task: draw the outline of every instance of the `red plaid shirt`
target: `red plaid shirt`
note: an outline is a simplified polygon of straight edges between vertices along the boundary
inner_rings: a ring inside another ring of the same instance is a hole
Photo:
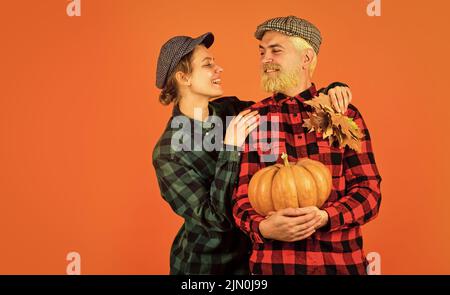
[[[363,249],[363,242],[360,226],[376,217],[381,201],[380,185],[381,179],[376,166],[368,130],[361,115],[354,105],[350,105],[346,115],[354,119],[364,134],[361,152],[357,153],[349,148],[342,149],[329,145],[328,139],[323,139],[321,135],[314,132],[307,132],[306,128],[302,127],[304,118],[308,118],[307,112],[312,112],[311,107],[302,103],[306,99],[310,99],[316,95],[315,85],[294,97],[287,97],[281,94],[274,95],[252,106],[251,110],[258,110],[261,116],[267,116],[268,128],[264,131],[253,131],[246,143],[242,154],[239,181],[233,195],[233,213],[237,226],[249,236],[254,244],[250,258],[250,269],[253,274],[366,274],[367,261]],[[286,152],[291,162],[306,157],[323,162],[332,172],[333,188],[328,200],[322,207],[329,215],[329,223],[307,239],[295,242],[284,242],[263,238],[259,231],[259,223],[264,219],[250,205],[247,193],[250,178],[259,170],[267,166],[284,162],[280,158],[281,152]],[[277,123],[278,132],[271,128],[270,122]],[[272,150],[267,150],[267,144],[271,144]]]

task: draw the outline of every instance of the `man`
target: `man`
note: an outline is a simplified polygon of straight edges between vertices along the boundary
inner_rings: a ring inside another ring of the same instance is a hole
[[[380,184],[381,180],[373,155],[369,132],[359,111],[350,103],[346,115],[354,120],[364,134],[361,143],[362,150],[358,153],[348,148],[340,148],[331,144],[319,134],[309,131],[302,126],[312,109],[303,102],[314,97],[317,93],[315,85],[311,82],[322,38],[319,30],[310,22],[293,16],[270,19],[258,26],[255,35],[260,42],[260,48],[262,72],[262,87],[273,95],[253,105],[250,109],[258,111],[262,118],[266,115],[268,126],[278,126],[277,130],[271,129],[266,132],[253,132],[246,143],[241,158],[241,165],[238,186],[233,195],[233,216],[238,227],[249,236],[253,244],[253,250],[250,257],[250,269],[253,274],[366,274],[367,261],[362,248],[362,238],[360,226],[376,217],[381,201]],[[258,170],[267,166],[282,162],[279,156],[284,152],[288,154],[290,163],[305,157],[322,162],[329,168],[332,174],[333,189],[326,203],[321,207],[289,208],[277,211],[265,217],[258,215],[251,206],[247,195],[250,179]],[[265,141],[275,148],[268,151],[261,147]]]

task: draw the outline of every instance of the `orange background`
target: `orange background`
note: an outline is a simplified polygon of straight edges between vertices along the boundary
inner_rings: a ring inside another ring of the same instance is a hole
[[[363,227],[366,253],[374,251],[381,254],[381,270],[383,274],[450,274],[449,180],[448,97],[449,42],[447,33],[450,5],[448,1],[382,0],[382,17],[369,17],[366,13],[367,0],[326,0],[304,1],[297,0],[219,1],[81,0],[82,17],[67,17],[66,10],[67,0],[15,1],[0,1],[0,36],[0,168],[0,274],[66,274],[66,254],[74,250],[81,254],[81,273],[86,274],[163,274],[168,272],[170,245],[182,221],[161,198],[151,162],[151,151],[171,113],[171,108],[158,104],[158,91],[154,85],[156,60],[161,45],[171,36],[182,34],[196,36],[210,30],[217,36],[212,51],[224,71],[225,94],[258,100],[268,95],[259,90],[258,43],[252,36],[256,25],[271,17],[293,14],[310,20],[320,28],[324,39],[314,80],[319,87],[334,81],[348,82],[353,92],[354,102],[363,114],[371,132],[378,166],[383,178],[382,187],[383,199],[379,217]]]

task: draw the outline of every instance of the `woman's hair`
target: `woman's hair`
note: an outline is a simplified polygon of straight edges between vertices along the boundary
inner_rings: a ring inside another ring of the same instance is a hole
[[[317,55],[312,47],[307,41],[300,37],[290,37],[291,41],[296,49],[301,53],[302,52],[306,49],[311,49],[314,51],[314,55],[310,65],[309,70],[310,76],[312,76],[316,67],[317,63]]]
[[[186,74],[190,74],[192,71],[192,58],[194,50],[188,54],[183,57],[174,69],[167,79],[165,86],[162,90],[159,97],[160,102],[164,105],[168,105],[172,102],[177,105],[180,99],[178,84],[175,76],[177,72],[181,71]]]

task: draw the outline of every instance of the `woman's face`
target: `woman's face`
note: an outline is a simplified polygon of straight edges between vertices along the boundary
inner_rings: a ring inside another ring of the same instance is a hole
[[[213,98],[218,97],[223,95],[223,92],[221,84],[221,73],[223,70],[220,66],[215,63],[214,58],[207,48],[203,45],[198,45],[193,53],[192,62],[192,71],[190,75],[190,80],[191,84],[190,89],[192,93],[199,95],[205,96],[209,98]]]

